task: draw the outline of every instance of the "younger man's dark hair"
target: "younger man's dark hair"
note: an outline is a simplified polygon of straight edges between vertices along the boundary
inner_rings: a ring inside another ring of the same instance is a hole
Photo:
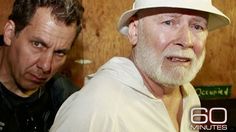
[[[44,7],[52,9],[51,15],[55,17],[55,19],[68,25],[75,23],[77,24],[77,35],[81,30],[81,25],[82,15],[84,11],[84,9],[79,1],[80,0],[15,0],[11,15],[10,14],[9,19],[14,21],[16,27],[15,28],[15,33],[17,34],[27,26],[34,15],[37,9],[41,7]]]

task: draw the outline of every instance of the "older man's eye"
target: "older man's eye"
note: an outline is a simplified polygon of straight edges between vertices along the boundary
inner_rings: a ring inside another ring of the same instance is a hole
[[[167,25],[171,25],[171,21],[164,21],[163,23]]]
[[[201,31],[207,30],[207,26],[202,24],[193,24],[192,27],[193,28],[196,30]]]
[[[169,25],[170,26],[174,24],[174,21],[172,20],[169,20],[161,22],[166,25]]]
[[[198,25],[194,25],[194,28],[197,30],[204,30],[204,28],[202,26]]]

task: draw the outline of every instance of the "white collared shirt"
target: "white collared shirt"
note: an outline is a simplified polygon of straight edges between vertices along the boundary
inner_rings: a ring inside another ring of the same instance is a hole
[[[114,57],[99,69],[92,79],[90,79],[82,89],[74,94],[66,100],[56,115],[55,121],[50,131],[61,132],[133,132],[175,132],[176,130],[168,114],[168,112],[162,100],[157,98],[152,95],[144,84],[143,79],[133,63],[133,62],[126,58],[120,57]],[[183,96],[183,115],[181,121],[180,132],[187,132],[191,131],[190,120],[190,109],[195,106],[200,106],[200,101],[194,89],[191,84],[186,84],[182,86]]]

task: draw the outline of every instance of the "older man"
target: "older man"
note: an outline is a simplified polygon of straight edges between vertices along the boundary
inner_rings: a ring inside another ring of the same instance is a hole
[[[1,36],[0,57],[0,132],[47,132],[51,126],[57,111],[62,103],[69,95],[78,90],[69,80],[62,76],[55,75],[60,69],[65,62],[68,52],[71,48],[73,43],[81,29],[81,23],[83,8],[81,4],[76,0],[15,0],[12,12],[4,28],[3,36]]]
[[[108,132],[170,132],[179,131],[186,132],[194,130],[195,127],[191,127],[190,116],[190,112],[192,107],[200,106],[199,99],[193,87],[189,82],[193,79],[200,69],[203,63],[205,55],[205,47],[208,31],[227,25],[230,21],[226,16],[212,5],[211,0],[136,0],[133,5],[133,9],[126,11],[121,17],[118,26],[120,32],[128,37],[130,42],[133,46],[130,58],[117,57],[113,58],[100,68],[94,76],[84,87],[81,91],[71,96],[62,106],[57,115],[53,126],[50,130],[55,131]]]

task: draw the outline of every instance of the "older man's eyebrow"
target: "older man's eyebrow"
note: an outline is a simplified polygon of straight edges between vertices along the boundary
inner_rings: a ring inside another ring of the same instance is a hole
[[[167,14],[162,14],[158,17],[162,19],[167,18],[178,18],[182,16],[184,14],[179,14],[175,13],[177,14],[169,13],[165,13]]]
[[[198,17],[194,17],[192,21],[193,22],[194,22],[205,25],[207,28],[208,22],[208,20],[204,18]]]

